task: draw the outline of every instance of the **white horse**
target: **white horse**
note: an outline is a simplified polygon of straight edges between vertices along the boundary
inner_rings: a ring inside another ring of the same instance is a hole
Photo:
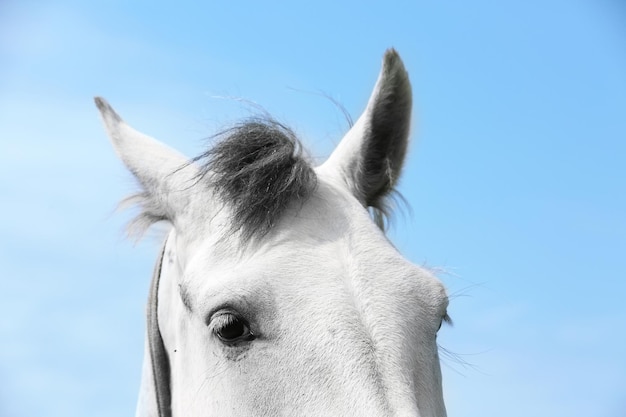
[[[158,220],[172,225],[154,276],[148,311],[148,333],[137,416],[445,416],[436,335],[446,315],[448,300],[444,287],[431,273],[406,261],[381,231],[387,200],[399,177],[407,148],[412,102],[410,82],[399,55],[391,49],[384,56],[381,73],[364,112],[325,163],[314,168],[300,153],[299,144],[291,131],[273,120],[252,120],[224,132],[220,141],[202,156],[191,160],[127,125],[102,98],[95,99],[116,152],[143,188],[133,199],[143,208],[133,225],[141,232]]]

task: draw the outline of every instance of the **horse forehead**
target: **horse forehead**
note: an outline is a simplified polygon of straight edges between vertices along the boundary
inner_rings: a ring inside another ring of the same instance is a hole
[[[415,266],[404,258],[372,221],[367,212],[353,196],[321,177],[318,188],[304,204],[295,204],[273,231],[259,246],[250,246],[251,251],[237,249],[237,239],[218,241],[209,238],[195,251],[198,255],[188,271],[187,284],[210,288],[211,292],[220,290],[224,285],[229,287],[229,291],[238,288],[245,293],[250,286],[260,286],[279,291],[283,288],[293,290],[303,284],[309,288],[329,286],[338,290],[353,292],[354,296],[362,298],[381,297],[392,300],[424,298],[437,305],[446,295],[439,281],[422,268]],[[212,279],[204,280],[208,273]],[[190,292],[205,292],[199,289]]]
[[[289,284],[291,280],[308,281],[313,284],[327,285],[341,281],[343,287],[357,297],[364,298],[374,297],[381,298],[407,299],[424,298],[429,304],[438,305],[445,302],[446,294],[443,285],[430,272],[409,262],[391,243],[384,234],[372,221],[367,211],[350,195],[322,178],[318,190],[307,202],[281,224],[276,234],[266,242],[257,261],[269,265],[281,265],[277,274],[284,274]]]

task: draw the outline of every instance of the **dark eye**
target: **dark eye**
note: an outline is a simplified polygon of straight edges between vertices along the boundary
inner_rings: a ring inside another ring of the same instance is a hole
[[[440,322],[438,330],[441,329],[442,325],[444,322],[452,326],[453,322],[449,315],[446,313],[442,318]]]
[[[243,341],[250,341],[254,339],[254,336],[250,330],[247,322],[243,319],[232,313],[224,313],[218,315],[213,318],[213,330],[217,337],[223,342],[228,344],[232,344]]]

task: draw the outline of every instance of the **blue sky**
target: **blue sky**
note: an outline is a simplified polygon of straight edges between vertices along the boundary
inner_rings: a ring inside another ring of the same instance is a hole
[[[192,156],[202,151],[205,138],[224,124],[250,113],[244,106],[218,96],[242,97],[258,103],[295,129],[321,161],[347,129],[341,113],[317,92],[325,92],[343,104],[355,118],[360,113],[375,81],[384,49],[395,46],[412,76],[415,104],[413,143],[400,189],[412,208],[397,216],[390,236],[412,262],[438,268],[452,296],[450,311],[456,325],[442,329],[439,342],[459,358],[443,358],[444,390],[449,416],[585,416],[618,417],[626,415],[626,266],[626,5],[617,0],[446,1],[331,2],[147,2],[7,1],[0,2],[0,216],[0,415],[9,417],[130,415],[134,412],[143,348],[143,314],[149,279],[158,246],[158,232],[134,248],[121,232],[129,213],[115,213],[116,202],[133,189],[133,183],[110,149],[91,97],[105,96],[131,124]]]

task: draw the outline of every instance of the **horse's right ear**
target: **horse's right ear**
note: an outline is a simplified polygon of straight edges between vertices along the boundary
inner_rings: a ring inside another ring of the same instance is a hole
[[[197,172],[195,165],[191,164],[184,156],[160,142],[134,129],[124,122],[109,104],[102,98],[96,97],[95,102],[100,112],[109,137],[117,154],[129,170],[138,180],[144,190],[135,196],[137,201],[142,207],[142,212],[134,222],[140,234],[155,221],[164,220],[174,222],[177,213],[182,213],[187,203],[184,190],[188,189]]]
[[[380,74],[365,110],[355,124],[344,137],[326,162],[318,168],[318,172],[331,177],[345,185],[354,196],[366,207],[370,207],[377,211],[377,223],[382,226],[382,218],[379,214],[385,212],[385,198],[392,192],[399,177],[406,153],[411,119],[412,99],[411,87],[407,73],[399,56],[395,50],[391,49],[385,53]]]

